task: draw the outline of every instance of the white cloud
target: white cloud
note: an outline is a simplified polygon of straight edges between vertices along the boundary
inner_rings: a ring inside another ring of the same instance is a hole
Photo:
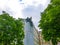
[[[5,0],[0,0],[0,7],[2,10],[5,6],[8,0],[3,1]]]
[[[48,0],[22,0],[22,2],[26,5],[24,6],[31,5],[38,6],[40,4],[45,5]]]
[[[16,18],[21,17],[22,18],[23,17],[22,13],[22,9],[23,9],[30,5],[33,6],[37,7],[40,3],[41,4],[45,6],[46,5],[46,1],[48,0],[0,0],[0,9],[3,10],[7,11],[8,13],[8,10],[11,14],[14,14],[12,15]],[[14,13],[12,13],[12,12],[13,12]]]
[[[27,16],[30,17],[32,16],[33,17],[33,21],[36,26],[38,25],[38,22],[40,18],[40,12],[44,10],[47,6],[50,1],[51,0],[0,0],[0,12],[3,10],[7,12],[12,16],[16,18],[20,17],[21,18],[26,18]]]
[[[38,23],[40,19],[40,13],[46,8],[50,1],[44,0],[34,0],[31,2],[30,0],[29,2],[26,0],[26,7],[22,10],[24,11],[22,11],[25,18],[28,17],[32,17],[33,22],[36,28],[37,26],[38,28]]]
[[[19,0],[0,0],[0,9],[3,10],[7,12],[11,10],[11,12],[8,12],[13,14],[12,16],[16,18],[20,17],[21,19],[23,17],[21,11],[23,9],[23,5],[19,3]],[[13,12],[14,13],[12,13],[12,12]]]

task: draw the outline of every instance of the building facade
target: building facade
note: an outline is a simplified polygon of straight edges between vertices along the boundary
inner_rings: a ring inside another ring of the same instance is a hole
[[[32,21],[31,18],[26,18],[28,19],[24,19],[24,28],[25,36],[24,41],[24,45],[39,45],[39,42],[38,31],[34,26]]]
[[[40,40],[40,45],[51,45],[51,42],[49,42],[51,41],[47,42],[43,39],[42,32],[40,30],[39,32],[40,36],[39,34]]]
[[[50,41],[46,41],[44,40],[42,35],[42,31],[39,31],[40,36],[39,34],[40,40],[40,45],[52,45],[52,42]],[[59,41],[57,45],[60,45],[60,43]]]

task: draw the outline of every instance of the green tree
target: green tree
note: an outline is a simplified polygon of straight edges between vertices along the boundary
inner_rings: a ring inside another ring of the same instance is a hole
[[[60,40],[60,0],[51,0],[50,4],[48,6],[44,11],[45,12],[41,13],[41,19],[39,23],[40,23],[39,26],[41,30],[42,28],[42,33],[43,37],[46,41],[50,41],[50,39],[53,45],[57,45]]]
[[[4,13],[0,15],[0,45],[23,45],[24,34],[23,27],[24,29],[23,24],[23,23],[21,19],[14,19],[13,17],[9,16],[9,14],[4,12]]]

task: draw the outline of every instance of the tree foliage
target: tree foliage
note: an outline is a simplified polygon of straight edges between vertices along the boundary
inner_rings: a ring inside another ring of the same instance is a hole
[[[12,17],[8,15],[10,14],[4,13],[0,15],[0,45],[23,45],[24,32],[23,29],[23,24],[21,19],[15,19]]]
[[[40,23],[39,26],[41,30],[42,28],[42,33],[43,37],[46,41],[50,41],[51,40],[53,45],[57,45],[58,42],[60,38],[60,0],[51,0],[50,4],[48,6],[45,10],[41,15],[41,19],[39,23]]]

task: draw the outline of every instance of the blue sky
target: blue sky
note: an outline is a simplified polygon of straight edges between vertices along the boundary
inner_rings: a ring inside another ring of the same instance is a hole
[[[36,28],[38,25],[38,23],[40,19],[40,14],[43,10],[44,12],[44,10],[47,6],[49,4],[50,0],[0,0],[0,14],[3,9],[5,11],[15,18],[19,18],[17,17],[21,18],[32,17],[32,20]]]

